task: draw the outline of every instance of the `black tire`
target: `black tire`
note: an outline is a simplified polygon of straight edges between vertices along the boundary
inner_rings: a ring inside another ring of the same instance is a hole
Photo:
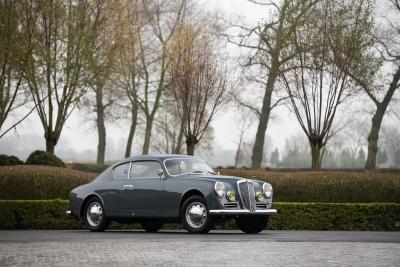
[[[240,216],[234,219],[237,225],[240,230],[246,233],[251,233],[253,234],[258,233],[264,230],[265,230],[269,220],[269,216]]]
[[[198,234],[204,234],[209,232],[213,227],[215,221],[213,217],[209,215],[205,199],[201,196],[197,195],[194,195],[185,200],[181,208],[180,216],[182,223],[186,229],[189,233]],[[190,216],[191,213],[189,212],[193,207],[199,211],[202,210],[202,215],[196,214],[191,216],[197,216],[196,220],[188,218],[186,215]]]
[[[84,214],[84,219],[87,227],[90,231],[95,232],[102,232],[107,229],[110,223],[110,219],[106,217],[104,211],[104,207],[101,201],[98,197],[93,197],[88,200],[85,205]],[[100,207],[102,215],[98,217],[98,222],[90,221],[93,219],[89,219],[88,213],[91,209],[96,207],[96,208]]]
[[[163,221],[159,220],[152,220],[148,219],[150,220],[141,220],[140,223],[143,229],[147,231],[148,232],[154,233],[161,229],[164,223]]]

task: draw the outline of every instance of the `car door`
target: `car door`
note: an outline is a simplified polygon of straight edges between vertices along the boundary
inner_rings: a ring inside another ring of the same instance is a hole
[[[160,163],[157,161],[136,161],[132,162],[129,174],[129,179],[125,181],[122,192],[123,198],[127,201],[125,204],[130,215],[134,217],[162,217],[162,208],[160,196],[162,195],[163,187],[163,181],[158,174],[158,171],[162,169]]]
[[[129,178],[130,162],[126,162],[118,165],[113,168],[112,173],[112,177],[106,182],[102,184],[102,187],[95,191],[102,197],[105,207],[108,216],[113,217],[125,217],[130,216],[128,207],[126,205],[127,199],[123,198],[127,195],[123,194],[123,190],[129,189]],[[128,187],[124,187],[127,185]]]

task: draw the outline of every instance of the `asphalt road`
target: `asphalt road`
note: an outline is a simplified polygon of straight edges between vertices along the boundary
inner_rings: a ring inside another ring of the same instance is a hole
[[[249,235],[236,231],[212,231],[206,235],[194,235],[188,234],[184,231],[163,231],[153,234],[146,233],[142,231],[109,231],[102,233],[93,233],[86,231],[36,231],[0,231],[0,266],[150,266],[200,266],[204,265],[217,266],[241,266],[245,265],[260,266],[373,266],[400,266],[400,232],[347,232],[315,231],[266,231],[256,235]]]

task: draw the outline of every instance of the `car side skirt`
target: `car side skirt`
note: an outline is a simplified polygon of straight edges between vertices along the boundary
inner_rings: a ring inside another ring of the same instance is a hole
[[[231,210],[223,209],[217,209],[219,210],[214,209],[216,210],[209,210],[209,214],[214,215],[273,215],[277,213],[277,210],[275,209],[269,209],[257,210],[253,211],[241,209],[229,209]]]

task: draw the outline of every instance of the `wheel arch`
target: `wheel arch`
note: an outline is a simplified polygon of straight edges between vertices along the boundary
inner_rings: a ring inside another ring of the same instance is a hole
[[[197,195],[203,197],[207,202],[205,195],[198,189],[188,189],[182,196],[180,201],[179,210],[179,214],[181,210],[183,204],[189,197]]]
[[[96,198],[100,199],[100,200],[102,204],[104,209],[104,212],[106,215],[104,202],[103,200],[98,194],[92,193],[88,195],[87,195],[82,202],[82,204],[80,208],[80,216],[83,217],[84,215],[84,209],[88,201],[92,198]]]

